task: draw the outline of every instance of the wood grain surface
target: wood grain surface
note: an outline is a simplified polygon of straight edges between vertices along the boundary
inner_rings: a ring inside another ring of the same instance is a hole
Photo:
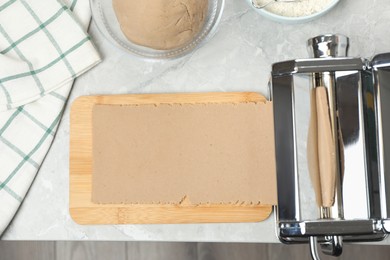
[[[70,125],[70,213],[75,222],[82,224],[109,224],[164,223],[208,223],[231,222],[257,222],[266,219],[272,211],[272,205],[215,204],[193,205],[184,203],[180,204],[95,204],[91,202],[92,180],[92,108],[94,104],[145,104],[210,103],[266,102],[265,98],[257,93],[247,92],[237,92],[233,93],[204,93],[182,94],[148,94],[126,95],[94,96],[83,96],[74,101],[71,108]]]
[[[330,109],[328,101],[327,90],[325,87],[315,87],[316,95],[316,100],[317,112],[318,150],[319,166],[321,185],[322,207],[333,207],[335,199],[336,173],[336,151],[335,142],[333,134],[332,125],[330,114]]]

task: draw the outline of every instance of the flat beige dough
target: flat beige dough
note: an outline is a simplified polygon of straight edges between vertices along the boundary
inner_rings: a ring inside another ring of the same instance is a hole
[[[189,42],[199,33],[203,26],[206,18],[208,6],[208,0],[113,0],[113,7],[122,31],[127,38],[133,43],[159,50],[164,50],[177,48]]]
[[[276,184],[272,103],[268,102],[246,103],[131,105],[95,105],[93,109],[93,172],[92,201],[96,203],[179,203],[185,196],[192,204],[209,203],[249,203],[276,204]]]
[[[313,89],[311,93],[311,109],[312,113],[310,118],[307,148],[309,173],[311,178],[316,195],[316,199],[318,206],[327,207],[333,206],[335,199],[336,173],[336,151],[329,111],[329,106],[326,88],[321,86]]]

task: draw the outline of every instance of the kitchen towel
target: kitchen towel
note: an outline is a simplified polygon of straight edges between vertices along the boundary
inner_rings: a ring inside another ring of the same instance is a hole
[[[0,0],[0,206],[0,233],[1,235],[12,219],[24,198],[52,142],[74,79],[79,75],[91,68],[99,62],[100,58],[86,32],[90,19],[89,0]]]

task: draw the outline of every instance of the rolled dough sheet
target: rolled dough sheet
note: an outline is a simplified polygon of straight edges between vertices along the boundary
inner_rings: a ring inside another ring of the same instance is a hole
[[[93,110],[93,173],[92,202],[97,203],[143,203],[180,203],[184,198],[192,204],[211,203],[233,203],[276,204],[276,184],[272,106],[271,102],[245,103],[171,104],[147,105],[94,105]]]

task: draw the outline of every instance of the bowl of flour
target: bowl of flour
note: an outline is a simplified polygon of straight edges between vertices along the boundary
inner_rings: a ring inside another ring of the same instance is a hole
[[[296,23],[302,23],[311,21],[325,14],[335,7],[340,0],[302,0],[295,2],[277,2],[273,3],[262,9],[256,7],[267,3],[271,0],[247,0],[254,9],[259,13],[265,17],[278,22],[293,24]]]

